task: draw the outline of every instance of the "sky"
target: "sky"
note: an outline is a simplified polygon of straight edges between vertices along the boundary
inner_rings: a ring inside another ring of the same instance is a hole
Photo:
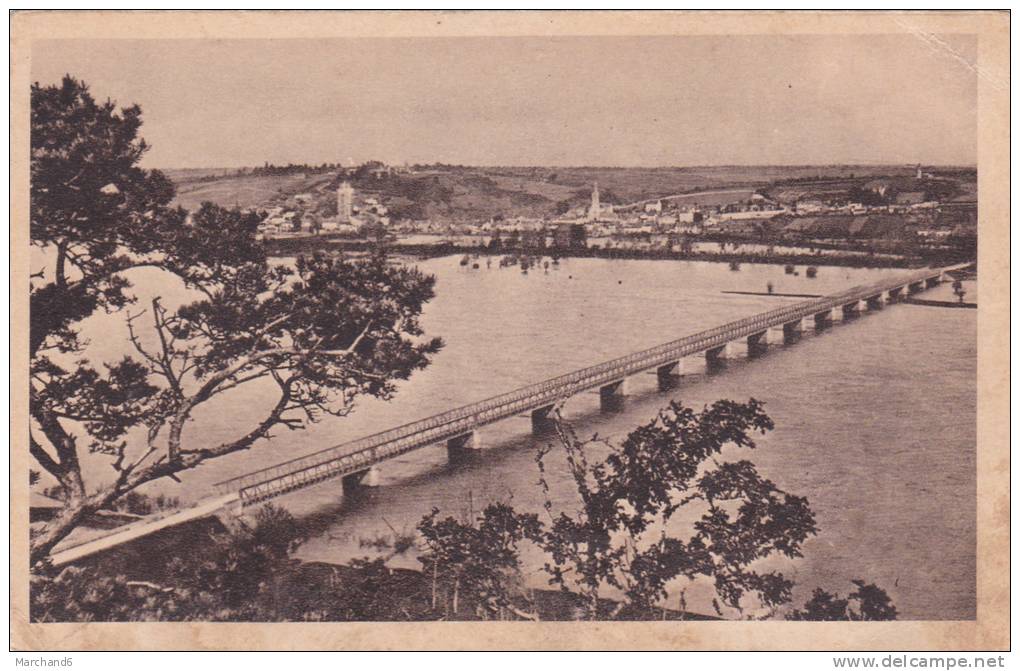
[[[452,163],[472,165],[651,166],[870,163],[976,164],[977,40],[971,35],[942,35],[945,51],[907,34],[852,36],[507,37],[489,38],[361,38],[318,40],[46,40],[32,44],[32,81],[55,85],[66,72],[88,83],[95,98],[143,107],[143,135],[152,148],[143,161],[148,168],[235,167],[276,163],[361,162],[372,158],[392,163]]]

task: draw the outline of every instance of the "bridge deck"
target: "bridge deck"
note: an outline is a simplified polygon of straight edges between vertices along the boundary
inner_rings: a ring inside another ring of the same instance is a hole
[[[651,368],[741,337],[910,284],[938,277],[943,273],[972,265],[966,263],[940,269],[929,269],[853,289],[820,299],[789,305],[589,368],[510,392],[490,399],[355,441],[344,444],[219,483],[221,495],[202,501],[194,507],[143,520],[118,528],[103,536],[61,543],[51,555],[52,564],[59,566],[169,527],[214,514],[226,507],[240,502],[249,504],[324,480],[360,471],[391,457],[446,438],[461,435],[477,427],[528,409],[543,407],[575,393]]]
[[[482,426],[528,411],[548,406],[583,391],[602,386],[627,377],[774,327],[880,294],[885,291],[940,277],[944,269],[929,269],[852,288],[826,297],[800,302],[764,312],[599,364],[556,377],[471,404],[218,483],[217,487],[222,494],[236,492],[245,506],[323,481],[355,473],[407,452],[466,434]]]

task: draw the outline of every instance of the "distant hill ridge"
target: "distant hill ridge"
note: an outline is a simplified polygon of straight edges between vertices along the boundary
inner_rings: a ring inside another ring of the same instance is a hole
[[[569,167],[478,167],[442,165],[412,166],[410,170],[377,177],[369,171],[345,175],[324,165],[282,174],[252,174],[234,169],[190,169],[165,171],[178,187],[177,203],[192,210],[206,200],[228,207],[256,208],[271,206],[299,193],[313,193],[326,202],[341,179],[350,179],[359,193],[385,199],[393,218],[449,220],[456,223],[503,217],[551,217],[588,203],[593,182],[598,182],[602,203],[622,204],[684,194],[732,188],[771,189],[771,195],[785,199],[826,197],[878,179],[888,180],[900,190],[912,189],[916,166],[864,165],[806,166],[718,166],[629,168]],[[925,169],[954,182],[976,182],[976,170],[952,166]]]

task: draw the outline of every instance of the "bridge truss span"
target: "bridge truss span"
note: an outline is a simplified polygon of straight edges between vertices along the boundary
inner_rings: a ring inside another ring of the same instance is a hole
[[[930,268],[856,287],[828,296],[787,305],[722,325],[647,349],[533,384],[474,403],[218,483],[220,494],[236,493],[244,505],[250,505],[330,479],[358,474],[379,463],[414,450],[469,434],[481,427],[526,412],[546,408],[581,392],[615,383],[640,372],[677,362],[686,357],[724,346],[728,343],[837,308],[856,309],[859,302],[877,300],[882,294],[919,289],[939,281],[946,269]]]

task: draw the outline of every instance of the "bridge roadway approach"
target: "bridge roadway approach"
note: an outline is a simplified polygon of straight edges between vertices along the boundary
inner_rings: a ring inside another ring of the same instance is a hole
[[[852,288],[833,295],[787,305],[519,389],[218,483],[218,494],[192,508],[127,525],[101,537],[85,540],[75,545],[58,545],[51,559],[58,566],[169,527],[223,511],[251,505],[331,479],[341,478],[345,490],[375,478],[375,465],[414,450],[445,441],[451,456],[481,447],[479,428],[529,411],[535,431],[545,427],[548,415],[556,404],[580,392],[598,389],[603,409],[612,408],[626,392],[627,377],[654,369],[662,389],[668,388],[679,373],[682,358],[703,354],[710,369],[724,356],[729,343],[746,339],[748,356],[754,356],[767,347],[769,329],[781,327],[785,344],[793,343],[801,333],[803,319],[811,320],[818,331],[832,324],[834,312],[846,320],[940,283],[945,273],[969,264],[940,269],[930,268]]]

